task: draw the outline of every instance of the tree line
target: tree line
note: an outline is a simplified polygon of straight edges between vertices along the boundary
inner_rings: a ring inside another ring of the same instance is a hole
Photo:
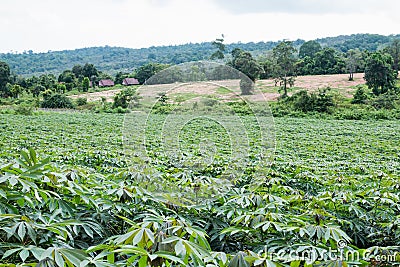
[[[213,52],[213,47],[212,42],[204,42],[202,43],[192,43],[181,45],[159,46],[138,49],[104,46],[61,51],[51,51],[44,53],[36,53],[32,51],[25,51],[22,53],[11,52],[7,53],[0,53],[0,61],[4,61],[9,64],[11,71],[19,75],[28,76],[46,74],[51,73],[57,75],[67,68],[71,68],[76,65],[83,65],[88,62],[94,64],[98,70],[114,75],[119,72],[132,72],[134,69],[151,62],[155,62],[173,65],[188,62],[203,60],[207,60]],[[331,47],[338,51],[345,53],[349,50],[354,49],[365,50],[373,52],[387,45],[395,39],[400,38],[400,35],[392,35],[388,36],[373,34],[356,34],[352,35],[345,35],[334,37],[321,38],[315,40],[323,47]],[[234,43],[226,45],[228,51],[238,48],[250,52],[253,56],[257,58],[264,55],[268,51],[272,50],[280,42],[274,41],[264,42]],[[294,46],[298,49],[305,41],[298,39],[293,42]]]
[[[377,95],[387,92],[390,88],[394,88],[399,68],[400,50],[400,39],[395,39],[385,47],[374,52],[357,49],[351,49],[344,53],[329,47],[323,47],[316,41],[305,42],[297,49],[295,43],[290,41],[279,42],[272,50],[257,58],[250,52],[237,47],[229,51],[222,36],[211,43],[214,49],[209,59],[218,60],[244,73],[253,81],[257,79],[273,79],[285,98],[288,94],[288,89],[293,86],[297,75],[313,75],[349,73],[349,80],[353,80],[353,73],[364,72],[367,85],[373,89],[373,93]],[[25,77],[12,73],[10,66],[5,62],[0,62],[0,96],[4,98],[10,97],[17,98],[23,92],[29,93],[36,97],[53,93],[65,93],[73,90],[87,92],[90,85],[95,87],[101,79],[112,79],[117,84],[121,84],[123,79],[129,77],[137,78],[141,84],[158,72],[172,65],[166,64],[151,62],[138,67],[132,72],[118,72],[114,76],[99,70],[94,64],[88,63],[81,65],[77,64],[70,69],[63,70],[58,76],[51,74],[42,74],[38,76]],[[252,90],[252,85],[241,83],[242,94],[250,94]]]

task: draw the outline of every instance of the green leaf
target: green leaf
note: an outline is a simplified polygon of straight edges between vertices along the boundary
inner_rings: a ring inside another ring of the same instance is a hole
[[[26,262],[24,261],[28,258],[29,254],[29,252],[25,247],[24,250],[23,248],[19,254],[20,257],[23,262]]]
[[[62,248],[64,249],[59,249],[60,253],[64,256],[65,260],[69,261],[70,262],[76,266],[79,266],[82,261],[86,259],[88,255],[82,250],[76,249],[66,249]]]
[[[7,258],[8,257],[18,251],[22,250],[24,248],[14,248],[16,249],[7,250],[4,254],[2,258],[3,259]]]
[[[185,250],[185,246],[183,244],[182,240],[180,240],[175,244],[174,248],[176,256],[177,255],[179,255],[184,254]]]
[[[54,253],[54,259],[56,263],[59,267],[64,267],[65,262],[62,256],[58,251],[59,250],[55,250]]]
[[[179,263],[185,265],[185,263],[179,258],[174,255],[171,254],[166,252],[157,252],[153,254],[157,255],[159,257],[169,260],[175,263]]]
[[[37,162],[37,156],[35,151],[31,148],[29,148],[29,151],[30,157],[32,160],[35,165]]]
[[[18,236],[20,237],[21,241],[23,241],[25,236],[26,232],[25,224],[23,223],[19,223],[18,232]]]
[[[148,257],[146,256],[142,256],[139,261],[139,267],[147,267]]]
[[[140,243],[141,243],[145,229],[141,229],[138,231],[137,232],[132,241],[132,245],[136,245]]]

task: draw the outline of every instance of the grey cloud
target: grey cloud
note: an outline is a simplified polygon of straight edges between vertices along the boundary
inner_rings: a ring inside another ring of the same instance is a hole
[[[259,13],[279,13],[302,14],[347,14],[373,12],[387,10],[392,10],[393,5],[398,6],[398,0],[212,0],[220,7],[232,13],[236,14]]]

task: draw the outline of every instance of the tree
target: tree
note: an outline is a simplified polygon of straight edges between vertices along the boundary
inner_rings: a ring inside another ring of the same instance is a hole
[[[326,47],[320,51],[315,54],[315,73],[313,74],[336,74],[343,73],[346,65],[343,58],[338,55],[337,51],[332,48]]]
[[[83,68],[82,66],[78,64],[79,65],[75,65],[72,69],[73,74],[74,72],[75,77],[80,77],[78,76],[83,75]]]
[[[84,77],[88,77],[89,78],[93,76],[98,76],[99,74],[98,70],[97,70],[93,64],[86,63],[83,67],[82,70],[82,74]]]
[[[15,84],[11,86],[10,92],[12,97],[14,98],[18,98],[19,94],[21,94],[22,93],[24,88],[17,84]]]
[[[156,63],[149,63],[140,67],[136,70],[133,76],[137,79],[138,79],[139,83],[141,84],[145,83],[145,81],[154,75],[158,72],[169,67],[169,65]]]
[[[58,93],[63,94],[64,94],[67,89],[66,84],[62,83],[58,83],[56,88]]]
[[[303,58],[307,56],[311,58],[314,58],[315,54],[320,51],[322,50],[322,49],[321,45],[317,42],[313,40],[312,41],[308,41],[302,44],[299,50],[299,58]]]
[[[345,61],[347,70],[349,73],[349,81],[353,81],[354,79],[354,72],[356,72],[360,66],[362,61],[362,56],[361,52],[357,49],[351,49],[353,50],[349,50],[346,54],[347,56]]]
[[[46,89],[45,87],[39,84],[31,87],[30,86],[30,91],[34,97],[39,97],[40,93],[45,91]]]
[[[381,52],[376,52],[371,54],[366,63],[365,74],[364,78],[369,88],[372,88],[372,92],[376,95],[379,95],[385,93],[390,89],[395,87],[395,84],[397,76],[397,71],[393,69],[393,61],[392,57],[388,54]]]
[[[272,56],[274,60],[275,65],[273,73],[274,78],[278,80],[281,84],[281,87],[283,91],[282,97],[287,97],[287,88],[288,84],[293,86],[296,73],[295,65],[296,61],[295,54],[297,51],[293,46],[292,42],[288,41],[282,41],[273,49]]]
[[[400,39],[396,39],[392,41],[392,42],[385,50],[385,52],[389,53],[392,56],[393,60],[393,69],[397,71],[399,71],[400,52]]]
[[[4,97],[8,97],[9,95],[8,89],[7,88],[7,84],[10,80],[10,70],[9,65],[5,62],[0,61],[0,96]]]
[[[114,82],[115,80],[115,84],[122,84],[124,79],[128,77],[129,75],[128,73],[118,72],[115,77]]]
[[[49,75],[43,74],[41,76],[40,74],[39,78],[38,83],[46,88],[54,88],[56,85],[57,81],[56,77],[52,74],[47,74]]]
[[[66,70],[61,73],[58,78],[58,82],[63,83],[65,84],[66,88],[66,90],[70,91],[71,90],[76,86],[75,82],[76,80],[75,76],[71,70]]]
[[[214,41],[211,43],[217,50],[212,54],[210,58],[211,60],[218,59],[223,59],[224,57],[224,53],[226,49],[224,42],[224,36],[222,33],[221,37],[223,38],[218,38]]]
[[[90,81],[88,77],[84,77],[83,81],[82,82],[82,87],[84,92],[87,92],[89,89],[90,85]]]
[[[255,81],[263,71],[263,69],[259,63],[255,60],[249,52],[242,50],[236,47],[231,53],[233,58],[231,62],[227,64],[240,71],[248,77],[250,80],[249,82],[246,78],[241,79],[240,86],[242,95],[246,95],[251,94],[253,88],[253,84]]]

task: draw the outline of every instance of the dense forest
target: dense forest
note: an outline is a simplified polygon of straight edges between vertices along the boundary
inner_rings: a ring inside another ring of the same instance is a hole
[[[95,47],[61,51],[50,51],[46,53],[35,53],[32,51],[26,51],[22,53],[8,53],[0,54],[0,61],[4,61],[8,63],[12,72],[18,75],[28,76],[53,73],[51,74],[61,74],[66,68],[71,68],[76,65],[83,65],[87,63],[93,64],[101,71],[114,75],[118,72],[131,72],[136,68],[150,62],[156,62],[166,64],[177,64],[185,62],[203,60],[209,59],[214,50],[214,48],[211,41],[202,43],[153,47],[136,49],[117,47]],[[392,41],[400,37],[400,35],[394,35],[386,36],[374,34],[355,34],[353,35],[344,35],[319,39],[315,40],[323,47],[331,47],[340,52],[345,53],[352,49],[374,51],[388,45]],[[237,48],[250,52],[256,59],[277,46],[279,42],[273,42],[258,42],[226,44],[227,53]],[[297,39],[293,44],[297,49],[306,41]]]

